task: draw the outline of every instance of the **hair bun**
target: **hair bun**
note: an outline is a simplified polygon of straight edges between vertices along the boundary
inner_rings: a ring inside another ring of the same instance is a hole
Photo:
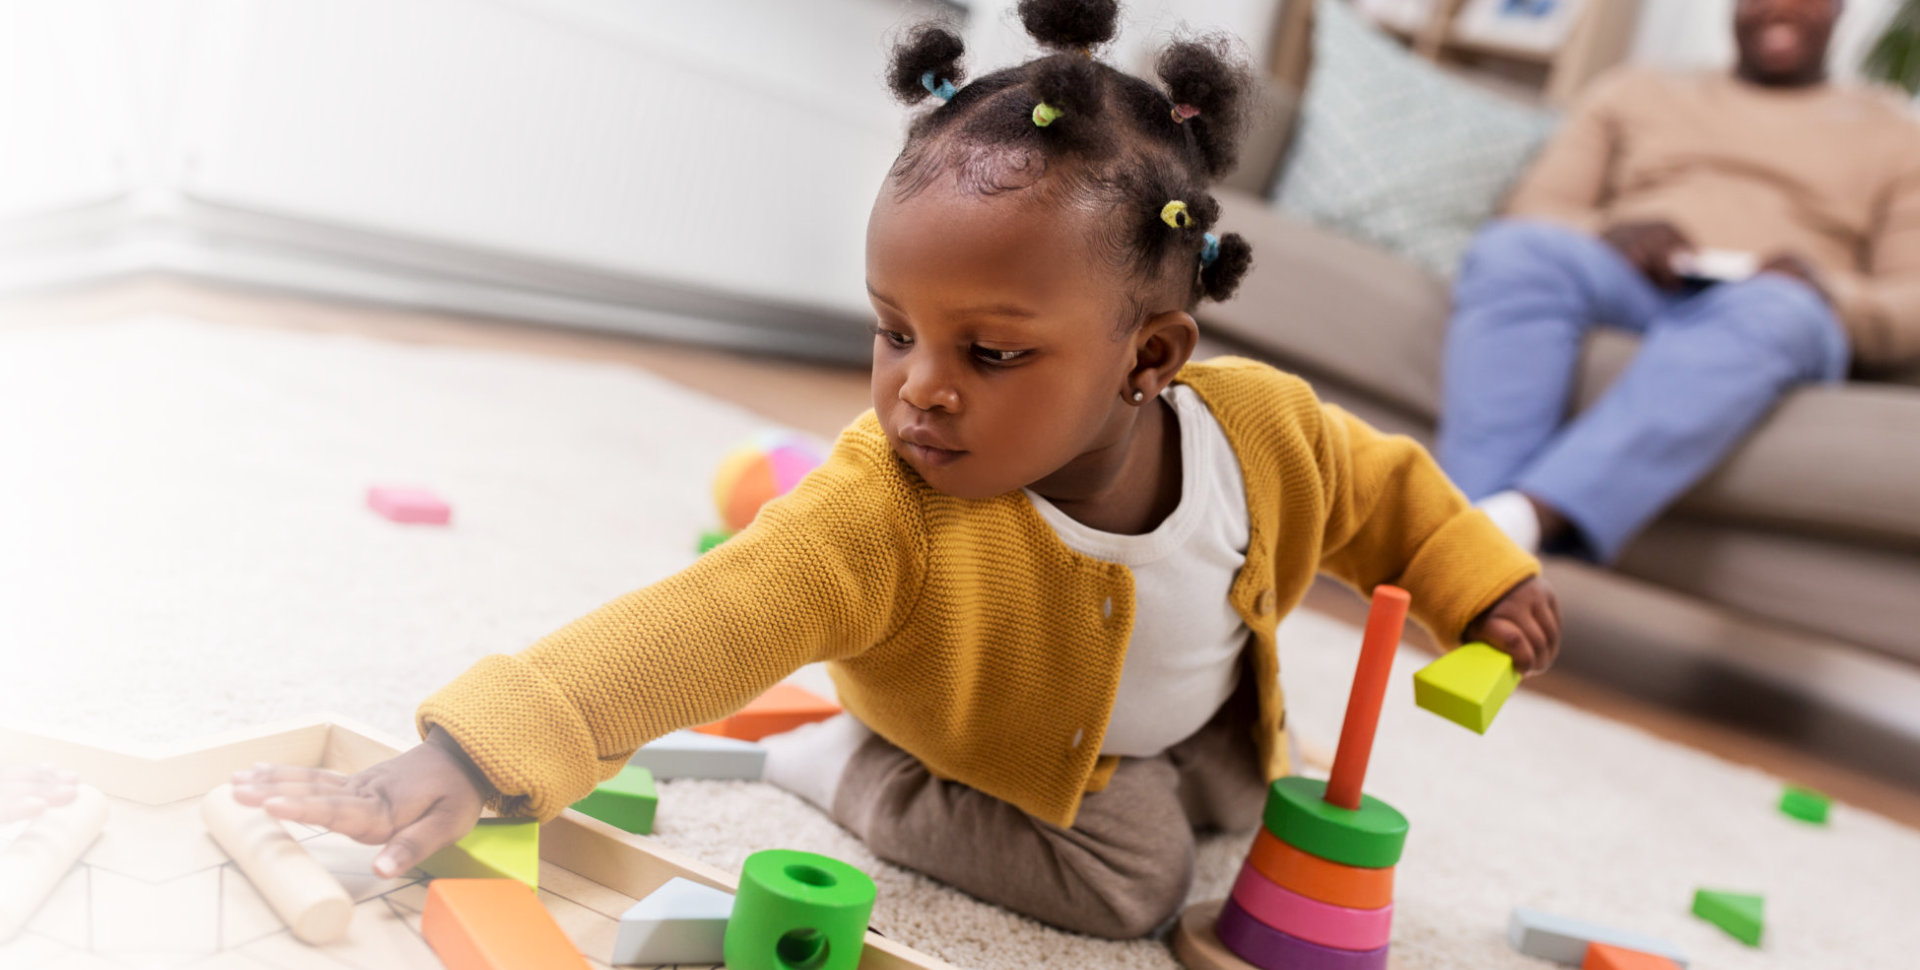
[[[1099,46],[1113,39],[1117,32],[1119,15],[1119,0],[1020,0],[1017,8],[1019,16],[1028,33],[1043,45],[1057,49],[1080,50]]]
[[[1031,83],[1035,94],[1045,103],[1059,109],[1071,127],[1085,131],[1088,127],[1078,122],[1097,117],[1102,110],[1101,81],[1095,63],[1087,58],[1069,54],[1060,54],[1046,58],[1034,65]]]
[[[957,89],[964,81],[964,71],[960,61],[965,49],[961,37],[943,23],[927,23],[913,28],[903,40],[896,44],[888,74],[888,85],[896,97],[905,104],[917,104],[932,93],[922,81],[930,72],[937,81],[949,82]]]
[[[1251,246],[1244,237],[1236,233],[1228,233],[1220,237],[1218,254],[1213,263],[1202,268],[1199,279],[1199,285],[1203,296],[1217,302],[1225,301],[1233,295],[1252,263]]]
[[[1198,113],[1186,121],[1201,152],[1209,175],[1218,179],[1231,171],[1237,157],[1245,104],[1251,84],[1251,75],[1243,60],[1235,55],[1233,41],[1223,35],[1177,42],[1166,49],[1158,58],[1157,71],[1175,105],[1190,105]]]

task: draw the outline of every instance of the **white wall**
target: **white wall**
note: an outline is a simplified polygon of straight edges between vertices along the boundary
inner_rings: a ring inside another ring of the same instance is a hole
[[[1638,63],[1680,69],[1726,67],[1732,65],[1735,54],[1731,25],[1735,0],[1644,0],[1632,57]],[[1899,0],[1846,0],[1847,8],[1837,28],[1829,65],[1835,77],[1858,78],[1861,60],[1895,8]]]

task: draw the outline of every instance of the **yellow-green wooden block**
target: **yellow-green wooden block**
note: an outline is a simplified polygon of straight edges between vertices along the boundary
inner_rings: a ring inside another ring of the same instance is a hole
[[[435,878],[492,878],[515,879],[534,889],[538,889],[539,853],[539,827],[534,819],[482,819],[470,833],[454,845],[440,851],[419,865],[420,869]]]
[[[1521,679],[1510,656],[1484,643],[1470,643],[1448,653],[1428,665],[1415,675],[1415,700],[1419,706],[1483,735]]]
[[[1764,928],[1763,896],[1701,889],[1696,892],[1692,908],[1693,914],[1719,927],[1749,946],[1759,947]]]
[[[652,773],[645,767],[628,766],[613,778],[603,782],[587,797],[573,804],[572,808],[634,834],[650,834],[657,807],[657,796]]]

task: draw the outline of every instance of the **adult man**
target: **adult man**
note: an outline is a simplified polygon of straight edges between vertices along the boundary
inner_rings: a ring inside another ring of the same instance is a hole
[[[1611,561],[1636,532],[1719,462],[1784,393],[1799,383],[1840,381],[1852,366],[1864,371],[1920,363],[1920,124],[1892,97],[1827,81],[1825,57],[1842,0],[1740,0],[1733,20],[1740,56],[1734,74],[1682,75],[1629,70],[1600,83],[1543,153],[1508,204],[1508,218],[1482,232],[1462,269],[1445,356],[1445,390],[1438,453],[1449,474],[1519,542]],[[1594,325],[1624,328],[1645,337],[1630,367],[1592,408],[1568,421],[1569,397],[1585,332]],[[1717,257],[1758,268],[1723,274]],[[1745,278],[1713,283],[1710,274]]]

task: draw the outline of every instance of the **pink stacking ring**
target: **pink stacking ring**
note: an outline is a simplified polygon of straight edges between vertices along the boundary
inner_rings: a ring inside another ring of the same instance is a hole
[[[1298,939],[1342,950],[1368,951],[1386,946],[1390,939],[1392,904],[1376,909],[1353,909],[1317,901],[1275,884],[1250,863],[1244,865],[1232,891],[1232,898],[1247,913],[1264,924]]]
[[[1265,970],[1386,970],[1389,948],[1385,946],[1366,951],[1341,950],[1305,941],[1263,924],[1246,912],[1230,897],[1222,907],[1216,926],[1217,935],[1223,945],[1247,962]]]

